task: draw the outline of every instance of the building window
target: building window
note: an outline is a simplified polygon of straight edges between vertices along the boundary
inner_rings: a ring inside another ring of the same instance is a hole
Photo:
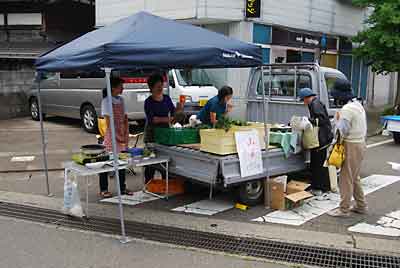
[[[310,52],[302,52],[301,59],[302,57],[302,62],[311,62],[311,63],[315,62],[315,57],[314,53]]]
[[[260,24],[254,24],[253,27],[253,41],[254,43],[263,44],[270,44],[271,42],[271,26],[264,25]]]
[[[12,25],[33,25],[38,26],[42,25],[42,14],[40,13],[11,13],[7,14],[7,24],[11,26]]]
[[[4,14],[0,14],[0,24],[1,26],[5,25]]]

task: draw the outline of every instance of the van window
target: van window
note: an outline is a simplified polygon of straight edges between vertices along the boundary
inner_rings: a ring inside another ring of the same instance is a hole
[[[205,70],[201,69],[181,69],[175,71],[179,85],[184,86],[212,86],[213,84],[208,74]]]
[[[340,108],[347,103],[347,100],[353,96],[352,87],[351,89],[351,84],[343,74],[337,73],[325,73],[325,79],[326,85],[329,97],[329,108]]]
[[[295,84],[295,74],[274,74],[270,75],[268,74],[264,74],[264,78],[265,90],[266,95],[271,95],[271,98],[292,100],[296,100],[299,92],[303,88],[312,88],[311,76],[307,74],[297,74],[296,85]],[[260,81],[258,84],[257,93],[258,95],[262,95],[262,85]]]

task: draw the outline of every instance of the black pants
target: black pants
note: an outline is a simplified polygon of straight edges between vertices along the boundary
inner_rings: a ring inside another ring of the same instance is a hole
[[[100,191],[103,192],[108,191],[108,173],[100,173],[99,176]],[[126,189],[125,178],[125,170],[119,170],[119,177],[121,193],[122,191],[123,193]]]
[[[329,171],[327,167],[323,167],[323,165],[326,159],[327,154],[327,150],[326,148],[324,149],[315,149],[311,150],[311,162],[310,164],[312,177],[311,184],[311,188],[315,190],[320,190],[324,192],[330,191],[330,186]]]
[[[164,168],[160,165],[159,164],[155,165],[147,166],[144,171],[145,177],[145,181],[146,183],[152,179],[153,179],[154,176],[156,171],[158,170],[161,174],[162,175],[162,179],[166,180],[166,172]]]

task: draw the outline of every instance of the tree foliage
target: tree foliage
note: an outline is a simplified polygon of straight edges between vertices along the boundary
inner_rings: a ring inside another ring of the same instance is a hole
[[[368,7],[368,9],[371,13],[367,20],[365,29],[357,34],[358,35],[352,40],[360,45],[355,50],[355,54],[363,59],[371,66],[373,71],[380,73],[395,72],[400,72],[400,0],[354,0],[353,2],[358,5]]]

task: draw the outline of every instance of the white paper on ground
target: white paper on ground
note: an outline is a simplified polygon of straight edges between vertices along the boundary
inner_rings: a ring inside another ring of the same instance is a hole
[[[395,170],[400,171],[400,163],[390,162],[387,163],[391,165],[393,170]]]
[[[35,158],[35,156],[16,156],[11,158],[11,162],[30,162],[34,160]]]
[[[398,237],[400,236],[400,229],[393,228],[380,226],[378,225],[374,225],[366,223],[359,223],[347,229],[351,232],[364,233],[378,235],[380,235]]]
[[[382,217],[378,220],[376,225],[372,224],[364,223],[360,223],[348,228],[349,231],[354,232],[371,234],[387,236],[396,236],[396,237],[400,236],[400,220],[390,216],[392,215],[397,217],[400,212],[400,210],[393,212],[389,213]]]
[[[392,212],[387,215],[389,217],[394,218],[400,220],[400,210],[398,211]]]
[[[139,192],[135,192],[132,196],[127,195],[123,195],[121,196],[122,202],[124,205],[130,205],[132,206],[140,204],[146,202],[153,201],[159,199],[159,198],[149,194],[145,193],[142,191],[137,191]],[[118,204],[119,200],[118,196],[115,196],[111,198],[106,198],[99,201],[101,202]]]
[[[302,225],[308,221],[324,214],[325,213],[338,207],[340,202],[340,195],[337,193],[330,193],[322,200],[318,200],[318,196],[305,201],[303,206],[287,211],[275,211],[261,217],[252,220],[252,221],[274,223],[284,224],[298,226]],[[376,175],[372,175],[362,180],[362,186],[366,195],[392,184],[400,180],[400,177],[394,176]]]
[[[231,202],[223,200],[210,200],[206,199],[208,200],[203,200],[186,205],[172,209],[172,211],[190,213],[210,216],[219,213],[233,208],[235,206]]]

